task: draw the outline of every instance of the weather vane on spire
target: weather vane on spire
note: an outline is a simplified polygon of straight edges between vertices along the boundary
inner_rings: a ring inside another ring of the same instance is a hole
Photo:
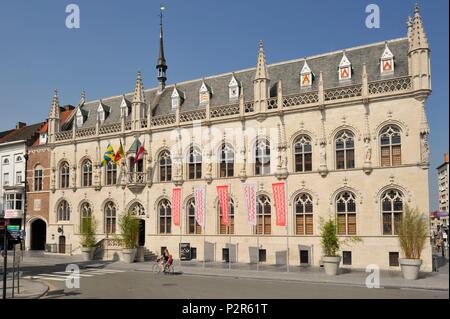
[[[165,87],[165,83],[167,79],[166,71],[168,67],[167,66],[164,54],[163,32],[163,12],[165,9],[165,7],[162,3],[160,6],[160,41],[159,54],[157,63],[156,67],[158,71],[157,78],[160,83],[160,87],[159,91],[161,92],[163,91]]]

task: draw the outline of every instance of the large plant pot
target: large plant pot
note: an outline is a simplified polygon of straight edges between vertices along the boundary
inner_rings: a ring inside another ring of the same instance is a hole
[[[83,258],[84,261],[90,261],[94,259],[94,257],[95,247],[81,247],[81,251]]]
[[[399,259],[399,264],[400,264],[403,275],[404,278],[410,280],[414,280],[418,279],[419,275],[420,268],[422,264],[422,260],[418,259]]]
[[[331,257],[329,256],[325,256],[322,258],[322,262],[325,270],[325,274],[333,276],[337,275],[341,258],[340,256],[335,256]]]
[[[137,250],[135,249],[123,249],[122,252],[122,261],[126,263],[132,263],[135,261],[136,253]]]

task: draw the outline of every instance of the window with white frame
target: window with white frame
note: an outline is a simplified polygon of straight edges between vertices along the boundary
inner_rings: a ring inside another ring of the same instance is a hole
[[[34,170],[34,191],[42,191],[43,189],[43,170],[41,166],[37,166]]]
[[[313,205],[312,196],[306,193],[301,193],[295,197],[294,202],[295,208],[295,222],[296,226],[295,227],[296,235],[313,235]]]
[[[70,207],[67,201],[66,200],[62,200],[59,204],[57,210],[57,220],[60,221],[70,221]]]
[[[3,176],[3,186],[8,186],[9,184],[9,173],[4,173]]]
[[[401,165],[401,137],[400,130],[397,126],[393,125],[389,125],[383,129],[380,133],[381,161],[381,166],[385,167]]]
[[[170,234],[171,232],[172,217],[171,210],[171,204],[169,200],[165,199],[164,199],[159,202],[158,206],[159,224],[159,233],[162,234]]]
[[[383,224],[383,235],[398,235],[399,226],[400,224],[403,211],[403,194],[398,190],[394,189],[390,189],[383,193],[381,197],[382,212]]]
[[[21,193],[9,193],[7,194],[6,195],[6,209],[9,210],[16,210],[21,211],[23,207],[23,194]]]
[[[105,233],[108,234],[115,234],[116,232],[116,221],[117,215],[116,217],[117,212],[116,207],[114,203],[110,201],[111,202],[106,203],[104,211],[105,217],[105,224],[104,222],[105,228]]]
[[[356,235],[356,199],[355,195],[351,192],[346,191],[340,193],[336,198],[336,203],[337,225],[338,235]]]
[[[256,144],[255,157],[255,175],[265,175],[270,174],[270,144],[268,140],[264,139],[259,139]]]

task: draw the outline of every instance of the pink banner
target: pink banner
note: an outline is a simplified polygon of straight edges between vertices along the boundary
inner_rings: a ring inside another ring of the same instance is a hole
[[[286,207],[285,186],[285,182],[281,182],[277,183],[273,183],[272,185],[274,200],[274,204],[276,212],[276,225],[279,226],[286,226]]]
[[[257,184],[255,183],[245,183],[243,186],[244,196],[244,200],[246,205],[247,213],[247,218],[248,224],[255,226],[256,226],[257,222],[256,217],[256,200]]]
[[[204,186],[198,186],[194,188],[194,193],[196,212],[196,220],[198,224],[202,227],[204,226],[205,208],[205,200],[206,187]]]
[[[224,186],[216,186],[217,190],[219,199],[219,203],[222,215],[221,222],[222,225],[226,225],[228,226],[230,222],[229,213],[229,203],[228,186],[226,185]]]
[[[177,187],[173,188],[172,197],[172,208],[173,220],[173,224],[176,226],[180,226],[180,222],[181,202],[181,188]]]

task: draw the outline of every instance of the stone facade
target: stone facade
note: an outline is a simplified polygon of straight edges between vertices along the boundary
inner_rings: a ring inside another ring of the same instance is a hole
[[[364,268],[370,264],[377,264],[383,269],[398,269],[390,259],[391,253],[401,253],[395,230],[395,222],[399,212],[398,205],[386,211],[386,203],[397,194],[402,205],[418,207],[422,212],[428,211],[428,126],[425,114],[425,101],[430,92],[429,51],[419,13],[417,8],[414,19],[409,23],[408,38],[394,40],[298,60],[266,65],[264,46],[260,44],[256,68],[174,85],[165,85],[166,74],[157,78],[163,82],[157,89],[144,90],[139,73],[134,94],[87,102],[83,95],[72,117],[61,125],[58,96],[54,96],[48,122],[51,174],[47,241],[51,243],[59,228],[74,253],[80,252],[79,233],[82,216],[93,215],[99,222],[97,238],[101,244],[119,232],[117,224],[120,215],[131,210],[145,223],[145,248],[157,253],[165,246],[177,257],[180,243],[189,243],[197,249],[197,259],[221,261],[223,248],[230,248],[231,260],[239,262],[256,262],[258,249],[265,250],[267,264],[285,264],[287,250],[290,265],[299,265],[301,252],[308,251],[308,264],[319,266],[322,254],[320,243],[320,219],[336,218],[342,238],[358,235],[364,242],[341,248],[352,253],[351,267]],[[248,225],[242,189],[244,182],[258,182],[258,195],[265,195],[267,216],[261,219],[264,234],[257,235],[253,226]],[[204,228],[190,235],[189,206],[194,186],[206,185],[206,219]],[[221,232],[216,186],[228,184],[234,207],[234,231],[230,236]],[[271,183],[284,179],[287,184],[288,227],[276,227]],[[182,186],[181,226],[175,226],[161,215],[163,201],[170,202],[173,186]],[[121,142],[126,153],[117,166],[115,174],[107,171],[107,165],[99,167],[108,145],[118,148]],[[224,144],[229,144],[233,151],[233,175],[221,178],[220,151]],[[313,215],[301,213],[298,207],[301,194],[308,194]],[[423,255],[423,270],[431,272],[431,248],[427,242]],[[170,152],[170,179],[161,182],[168,166],[162,165],[164,152]],[[146,152],[140,164],[133,164],[138,140]],[[299,153],[301,136],[306,138],[308,147]],[[391,69],[380,70],[380,62],[391,61]],[[271,159],[267,166],[259,165],[260,155]],[[263,154],[256,151],[264,143]]]

